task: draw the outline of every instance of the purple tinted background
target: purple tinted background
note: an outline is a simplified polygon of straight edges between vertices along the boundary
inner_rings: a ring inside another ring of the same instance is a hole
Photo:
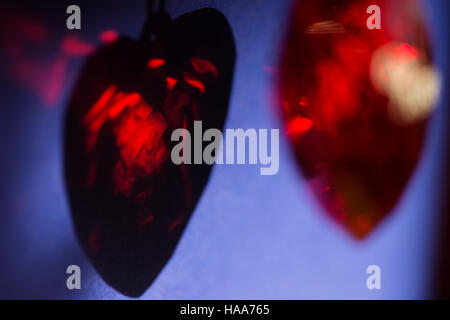
[[[431,126],[421,161],[396,210],[364,242],[356,242],[325,216],[311,196],[292,158],[287,143],[282,139],[280,155],[280,172],[274,176],[260,176],[258,166],[216,166],[209,182],[173,257],[154,283],[141,298],[148,299],[300,299],[329,298],[333,299],[428,298],[433,265],[433,252],[439,220],[437,209],[441,172],[444,162],[442,147],[446,142],[445,131],[448,96],[443,96]],[[12,84],[2,74],[1,83],[1,100],[0,137],[2,146],[0,176],[0,298],[50,298],[75,299],[126,298],[106,285],[93,269],[80,247],[73,232],[63,180],[62,145],[63,115],[68,96],[81,60],[71,62],[68,84],[63,97],[55,109],[44,109],[35,96]],[[167,7],[173,17],[201,7],[215,7],[222,11],[229,20],[235,36],[238,56],[227,128],[278,128],[281,124],[272,104],[273,76],[265,66],[276,66],[278,49],[289,13],[289,1],[167,0]],[[83,18],[82,30],[76,32],[87,39],[95,39],[101,29],[115,28],[122,34],[136,36],[144,20],[144,1],[97,1],[93,4],[87,1],[80,1]],[[434,39],[436,60],[443,73],[448,70],[448,0],[425,1],[425,12]],[[30,9],[43,16],[52,28],[65,35],[65,8],[73,2],[35,4]],[[65,268],[71,264],[80,265],[82,270],[82,291],[68,291],[65,285],[66,279]],[[382,290],[369,291],[366,287],[366,266],[376,264],[382,268]]]

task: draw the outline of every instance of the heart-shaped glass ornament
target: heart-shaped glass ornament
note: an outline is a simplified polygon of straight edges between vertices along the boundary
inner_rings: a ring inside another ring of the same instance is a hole
[[[227,112],[235,59],[235,48],[232,33],[226,18],[215,9],[201,9],[181,16],[172,21],[164,10],[150,13],[140,40],[123,37],[112,43],[98,49],[86,62],[76,85],[67,111],[65,134],[65,169],[66,183],[75,230],[85,252],[103,279],[120,292],[129,296],[139,296],[148,288],[170,258],[209,178],[211,166],[206,164],[176,165],[171,161],[171,150],[176,142],[171,142],[171,133],[179,127],[191,131],[195,120],[202,121],[203,130],[211,128],[223,129]]]
[[[293,146],[296,159],[313,193],[330,216],[357,238],[364,238],[396,205],[419,159],[427,123],[435,104],[439,90],[439,77],[432,64],[430,47],[419,2],[414,0],[397,1],[379,0],[303,0],[295,3],[282,54],[279,83],[280,100],[279,104],[286,126],[286,133]]]

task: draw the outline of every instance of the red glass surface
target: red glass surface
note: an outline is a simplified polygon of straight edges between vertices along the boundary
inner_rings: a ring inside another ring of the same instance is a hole
[[[420,155],[427,122],[432,111],[438,90],[438,77],[431,66],[429,43],[424,28],[422,11],[417,1],[357,1],[349,0],[331,1],[319,0],[309,1],[305,0],[297,2],[294,8],[282,54],[280,77],[280,109],[286,124],[286,134],[292,143],[296,158],[311,190],[331,217],[358,238],[366,236],[396,205],[415,167]],[[372,12],[366,13],[369,5],[378,5],[380,9],[381,29],[368,29],[367,20],[372,23]]]

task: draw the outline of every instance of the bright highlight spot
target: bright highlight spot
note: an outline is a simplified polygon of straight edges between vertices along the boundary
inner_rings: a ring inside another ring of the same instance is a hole
[[[166,63],[164,59],[154,58],[155,59],[150,59],[147,65],[148,68],[153,69],[158,68],[162,66]]]
[[[439,96],[441,84],[440,78],[436,70],[430,65],[423,63],[416,49],[406,44],[390,43],[381,47],[374,53],[371,63],[371,80],[375,88],[381,93],[385,95],[389,98],[389,114],[392,120],[396,122],[408,124],[417,122],[426,119],[434,109]]]

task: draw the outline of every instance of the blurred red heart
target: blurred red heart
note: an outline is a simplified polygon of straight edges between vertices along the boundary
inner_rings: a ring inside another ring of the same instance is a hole
[[[439,79],[431,63],[431,54],[418,1],[304,0],[295,5],[282,55],[280,75],[280,108],[286,124],[286,133],[292,143],[296,158],[311,189],[331,217],[358,238],[366,236],[396,205],[419,159],[427,123],[439,92]],[[367,13],[369,5],[378,5],[381,10],[381,29],[369,29],[366,22],[374,12]]]
[[[77,235],[87,255],[106,282],[121,292],[130,296],[139,296],[151,284],[171,256],[205,186],[212,167],[208,165],[173,165],[170,155],[173,143],[170,138],[173,130],[180,128],[192,129],[194,120],[201,120],[204,128],[222,128],[227,112],[235,58],[234,42],[230,28],[224,16],[214,9],[203,9],[181,16],[172,22],[167,14],[159,13],[152,17],[144,32],[144,38],[153,34],[153,40],[121,38],[104,46],[88,59],[73,93],[67,112],[65,150],[65,168],[67,188]]]

